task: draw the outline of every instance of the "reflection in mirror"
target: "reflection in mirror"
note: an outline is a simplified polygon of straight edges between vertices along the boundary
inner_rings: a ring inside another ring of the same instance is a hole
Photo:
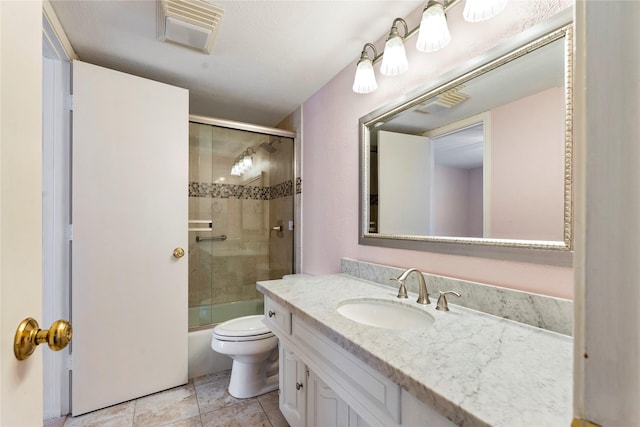
[[[412,240],[564,250],[571,250],[571,89],[571,26],[568,25],[531,42],[439,87],[413,97],[401,105],[379,110],[361,118],[362,168],[361,243],[387,245],[381,240],[394,239],[393,247],[402,247],[397,241]]]
[[[432,137],[434,172],[434,177],[432,189],[433,199],[433,212],[429,236],[442,236],[484,237],[489,235],[484,226],[485,210],[483,202],[484,198],[483,175],[484,171],[483,156],[485,143],[484,132],[484,120],[465,127],[461,127],[449,133]]]

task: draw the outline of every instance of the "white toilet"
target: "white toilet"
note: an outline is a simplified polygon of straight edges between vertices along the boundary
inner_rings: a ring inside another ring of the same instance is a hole
[[[228,391],[233,397],[240,398],[254,397],[274,390],[278,388],[278,338],[262,323],[263,315],[251,315],[229,320],[218,325],[214,328],[211,347],[215,351],[229,356],[233,359],[230,383]]]

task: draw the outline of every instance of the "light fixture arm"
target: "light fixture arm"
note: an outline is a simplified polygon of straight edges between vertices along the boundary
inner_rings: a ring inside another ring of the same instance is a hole
[[[377,61],[378,55],[376,47],[371,43],[366,43],[363,48],[360,59],[358,62],[364,60],[369,59],[374,63]],[[367,54],[367,47],[371,48],[373,52],[373,58],[369,58]]]
[[[395,18],[392,24],[392,29],[391,27],[389,38],[393,36],[397,35],[401,37],[402,40],[404,41],[407,37],[409,33],[408,28],[406,21],[402,18]],[[398,31],[397,26],[398,22],[402,24],[404,28],[404,36],[400,36]]]

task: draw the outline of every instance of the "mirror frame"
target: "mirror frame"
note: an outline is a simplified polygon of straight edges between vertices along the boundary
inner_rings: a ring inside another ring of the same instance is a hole
[[[459,255],[537,263],[564,266],[573,266],[573,216],[572,205],[573,183],[573,59],[574,58],[572,8],[559,14],[554,18],[514,37],[509,42],[491,50],[472,61],[467,66],[445,75],[438,82],[411,92],[400,99],[363,116],[359,121],[360,149],[359,244]],[[547,44],[563,38],[565,46],[565,86],[564,207],[563,241],[521,240],[460,237],[424,236],[370,233],[368,229],[369,220],[370,170],[370,141],[369,128],[376,124],[465,82],[490,71]]]

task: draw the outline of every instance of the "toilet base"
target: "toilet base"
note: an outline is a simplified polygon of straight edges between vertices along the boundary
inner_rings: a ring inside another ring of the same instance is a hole
[[[230,382],[228,390],[230,395],[236,398],[250,398],[276,390],[279,386],[279,376],[277,372],[273,375],[268,376],[269,363],[244,363],[235,359],[233,361]]]

